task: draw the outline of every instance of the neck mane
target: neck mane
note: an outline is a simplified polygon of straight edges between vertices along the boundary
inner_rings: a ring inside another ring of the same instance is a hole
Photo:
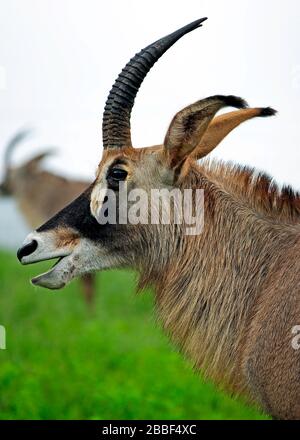
[[[290,223],[300,223],[300,193],[295,191],[289,186],[283,186],[281,189],[272,178],[267,174],[263,172],[258,172],[253,168],[246,166],[241,166],[230,163],[226,163],[221,161],[205,159],[200,163],[200,169],[208,179],[214,182],[221,187],[224,191],[228,192],[259,214],[264,216],[277,222]]]
[[[252,170],[215,163],[208,164],[191,164],[182,183],[183,188],[204,188],[204,229],[201,234],[194,236],[186,236],[181,227],[165,228],[151,240],[161,251],[151,249],[145,259],[146,263],[141,270],[141,286],[154,285],[157,308],[165,329],[172,339],[188,357],[192,359],[194,365],[214,380],[232,391],[247,394],[247,380],[243,375],[241,366],[247,333],[266,282],[278,268],[282,255],[294,246],[299,236],[300,227],[299,216],[299,196],[286,188],[280,192],[265,175],[259,175],[254,179]]]

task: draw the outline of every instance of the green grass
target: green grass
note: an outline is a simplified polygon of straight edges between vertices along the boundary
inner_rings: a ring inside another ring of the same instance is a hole
[[[34,287],[29,284],[29,278],[50,266],[46,263],[28,267],[21,267],[13,254],[0,252],[0,324],[6,326],[7,340],[7,350],[0,350],[0,419],[230,419],[256,419],[264,417],[254,410],[216,390],[213,385],[204,382],[192,369],[188,362],[175,351],[154,320],[152,294],[134,295],[134,275],[124,271],[112,271],[98,275],[98,293],[93,313],[88,311],[81,297],[79,282],[75,282],[62,291],[52,292]]]

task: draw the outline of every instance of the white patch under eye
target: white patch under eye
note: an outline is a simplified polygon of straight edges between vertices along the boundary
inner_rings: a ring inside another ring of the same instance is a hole
[[[102,208],[105,198],[107,194],[107,188],[108,190],[106,183],[96,183],[92,191],[91,196],[90,206],[91,214],[97,219]]]

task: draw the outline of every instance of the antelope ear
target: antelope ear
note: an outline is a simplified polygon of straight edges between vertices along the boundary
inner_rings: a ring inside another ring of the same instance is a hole
[[[199,144],[211,121],[217,112],[223,107],[230,106],[237,108],[244,108],[248,105],[243,99],[233,96],[225,96],[217,95],[199,101],[185,108],[176,114],[169,127],[164,142],[164,148],[169,160],[170,166],[173,167],[184,160]]]
[[[243,109],[231,112],[218,116],[213,119],[199,143],[194,150],[192,154],[195,159],[197,160],[202,158],[209,154],[230,132],[242,123],[255,117],[266,117],[276,115],[276,110],[269,107],[266,108],[251,108]]]

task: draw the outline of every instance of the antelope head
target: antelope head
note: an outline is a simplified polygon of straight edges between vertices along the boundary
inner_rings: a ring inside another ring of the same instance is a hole
[[[51,150],[45,151],[35,156],[19,166],[12,166],[12,155],[18,145],[27,138],[32,133],[28,130],[20,130],[13,136],[6,146],[4,156],[4,175],[0,187],[0,196],[12,196],[16,194],[20,188],[22,189],[25,185],[29,184],[33,177],[38,173],[40,173],[40,165],[43,159],[44,159],[54,152]]]
[[[4,175],[2,181],[0,185],[0,196],[11,196],[14,192],[14,183],[19,174],[24,174],[25,168],[19,167],[19,171],[12,167],[11,162],[11,157],[14,150],[16,146],[22,142],[29,134],[29,130],[21,130],[15,134],[10,140],[6,146],[4,156]]]
[[[133,148],[131,140],[130,117],[136,95],[143,80],[153,65],[176,41],[189,32],[201,26],[204,18],[196,21],[157,41],[145,48],[131,59],[119,75],[110,92],[106,103],[103,119],[103,155],[97,170],[96,178],[86,191],[47,222],[29,235],[18,252],[18,257],[22,264],[29,264],[43,260],[58,259],[53,268],[32,280],[33,284],[53,289],[61,288],[74,278],[87,272],[125,266],[137,268],[151,260],[151,248],[154,255],[161,254],[166,261],[170,255],[168,249],[169,243],[174,241],[176,224],[167,225],[135,224],[120,219],[120,210],[125,210],[125,217],[129,216],[130,204],[124,197],[140,188],[147,194],[153,189],[166,189],[179,188],[185,176],[190,173],[196,160],[205,156],[238,124],[251,117],[272,114],[271,109],[245,109],[246,103],[240,98],[232,96],[213,96],[196,102],[177,113],[171,122],[166,134],[163,145],[145,148]],[[110,199],[116,201],[117,211],[114,221],[99,221],[110,208]],[[213,120],[216,113],[227,105],[241,109],[232,113],[227,118],[223,115]],[[122,191],[126,187],[126,195]]]

